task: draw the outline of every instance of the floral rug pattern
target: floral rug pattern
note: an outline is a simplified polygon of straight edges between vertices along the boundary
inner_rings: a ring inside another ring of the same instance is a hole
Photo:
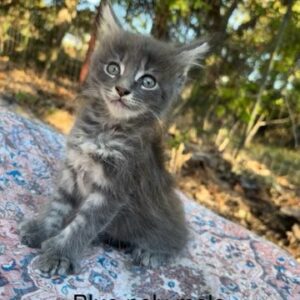
[[[24,216],[34,215],[39,205],[51,197],[53,190],[53,179],[64,151],[64,137],[42,124],[29,120],[0,108],[0,299],[30,299],[34,300],[67,299],[75,299],[76,294],[79,299],[118,299],[193,299],[252,300],[300,299],[300,265],[284,251],[267,241],[260,238],[243,228],[217,215],[189,199],[180,193],[186,211],[190,234],[189,242],[181,257],[167,266],[152,270],[132,265],[130,255],[123,250],[116,250],[109,247],[94,247],[81,263],[81,271],[79,275],[51,277],[41,276],[35,269],[34,264],[39,252],[22,245],[16,232],[17,222]]]

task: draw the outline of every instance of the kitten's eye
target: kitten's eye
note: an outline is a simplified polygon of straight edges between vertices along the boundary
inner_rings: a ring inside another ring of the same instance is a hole
[[[109,75],[114,77],[120,74],[120,66],[116,63],[112,62],[108,64],[105,69],[108,74]]]
[[[146,75],[142,77],[142,88],[147,89],[153,89],[155,88],[157,84],[155,78],[149,75]]]

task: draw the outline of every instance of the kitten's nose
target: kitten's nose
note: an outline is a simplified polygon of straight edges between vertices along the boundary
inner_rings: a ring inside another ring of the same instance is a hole
[[[122,97],[123,96],[130,94],[130,91],[127,89],[123,87],[117,86],[115,88],[119,95],[120,96]]]

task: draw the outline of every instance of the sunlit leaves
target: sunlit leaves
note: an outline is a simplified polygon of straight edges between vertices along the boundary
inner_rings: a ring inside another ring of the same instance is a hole
[[[286,10],[287,1],[275,0],[216,1],[200,0],[167,0],[163,1],[143,0],[116,0],[114,4],[119,4],[119,12],[129,25],[127,27],[136,31],[149,33],[152,25],[152,33],[161,38],[176,42],[187,42],[201,36],[219,34],[213,41],[210,55],[205,58],[205,70],[194,70],[191,76],[194,80],[188,85],[191,90],[185,104],[185,112],[193,113],[197,126],[201,127],[203,123],[211,123],[211,127],[228,126],[229,131],[233,119],[243,125],[248,122],[253,105],[262,84],[263,75],[268,66],[276,36]],[[26,49],[29,58],[36,64],[44,66],[47,62],[56,63],[63,58],[82,60],[86,49],[94,13],[84,8],[88,1],[81,0],[81,10],[76,10],[77,0],[65,0],[55,1],[56,7],[48,1],[46,6],[44,0],[25,0],[21,1],[3,0],[0,3],[0,34],[1,40],[0,51],[5,48],[2,44],[9,45],[8,41],[17,41],[15,47],[8,51],[19,51],[15,57],[21,57]],[[300,49],[300,2],[295,0],[292,9],[293,13],[286,27],[267,79],[259,109],[268,119],[288,116],[288,112],[284,99],[287,94],[293,107],[293,113],[300,119],[300,73],[298,64]],[[70,36],[77,45],[84,45],[81,47],[72,46]],[[225,17],[229,17],[227,23]]]

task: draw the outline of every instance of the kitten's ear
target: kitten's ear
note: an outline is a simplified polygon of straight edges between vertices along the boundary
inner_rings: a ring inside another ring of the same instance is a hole
[[[102,0],[100,4],[100,13],[98,21],[98,37],[101,37],[100,38],[104,35],[111,35],[121,30],[121,25],[118,20],[112,8],[111,4],[109,0]]]
[[[198,61],[203,58],[208,51],[209,50],[209,46],[207,40],[199,40],[190,44],[182,46],[178,50],[176,59],[178,59],[180,63],[184,65],[185,67],[185,73],[187,73],[189,69],[193,66],[199,66],[199,65]]]

